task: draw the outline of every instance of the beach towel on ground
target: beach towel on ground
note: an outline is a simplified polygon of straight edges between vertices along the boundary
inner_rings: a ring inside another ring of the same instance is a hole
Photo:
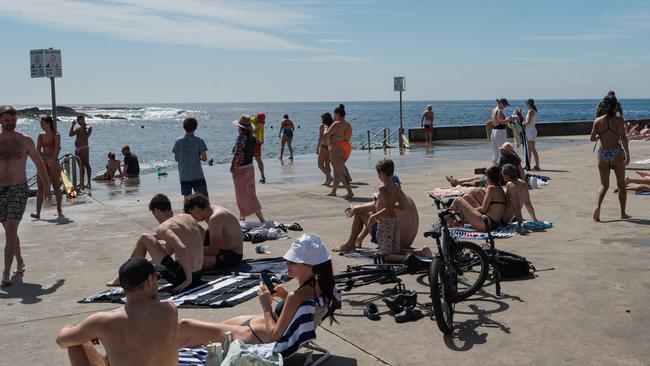
[[[208,281],[177,294],[171,294],[172,285],[165,283],[159,287],[159,299],[164,300],[169,299],[179,307],[184,308],[194,308],[201,307],[210,308],[231,307],[249,300],[254,297],[256,297],[260,279],[258,275],[229,275],[220,277],[208,276],[204,276]],[[122,288],[112,288],[95,295],[89,296],[78,301],[78,303],[125,303],[125,296]]]
[[[202,272],[206,275],[211,274],[220,274],[257,273],[265,272],[278,273],[286,272],[287,268],[285,259],[281,257],[272,257],[270,258],[246,259],[234,266],[226,267],[222,269],[206,271]]]
[[[453,196],[462,196],[472,191],[475,187],[470,187],[458,186],[456,187],[449,187],[437,188],[427,193],[437,196],[441,198]]]
[[[466,226],[450,228],[450,232],[453,237],[457,239],[465,239],[482,240],[487,239],[488,236],[486,232],[477,231],[467,224]],[[497,238],[509,238],[518,234],[518,230],[517,223],[515,222],[492,230],[491,233],[492,237]],[[535,231],[546,231],[544,230],[550,228],[554,225],[548,221],[539,221],[535,222],[531,221],[525,221],[524,224],[528,230]]]
[[[227,355],[221,365],[228,366],[283,366],[283,360],[281,355],[273,352],[274,343],[264,344],[248,345],[236,339],[231,345]],[[179,350],[179,366],[204,366],[207,355],[207,351],[205,346],[193,348],[184,348]]]
[[[339,255],[350,258],[363,260],[366,261],[372,262],[377,254],[379,254],[379,250],[377,249],[367,249],[363,250],[360,250],[348,252],[343,252],[339,253]]]
[[[235,190],[235,194],[238,207],[240,212],[240,216],[243,217],[249,216],[254,214],[262,208],[260,203],[256,195],[255,182],[255,173],[253,164],[250,164],[238,167],[233,175],[232,174]]]

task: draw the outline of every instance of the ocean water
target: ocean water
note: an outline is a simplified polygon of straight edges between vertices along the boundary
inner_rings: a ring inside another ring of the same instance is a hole
[[[94,174],[104,170],[107,152],[112,151],[120,157],[121,145],[128,144],[139,159],[144,173],[153,171],[158,167],[169,169],[175,166],[171,151],[175,140],[184,134],[182,123],[184,118],[192,116],[198,119],[199,125],[196,135],[204,139],[209,149],[208,155],[218,163],[228,163],[231,158],[231,151],[237,135],[237,128],[231,123],[243,113],[254,114],[258,112],[266,113],[265,143],[263,150],[264,158],[278,158],[280,143],[278,136],[280,119],[286,112],[296,126],[293,143],[294,155],[315,154],[321,113],[332,112],[339,103],[327,102],[311,102],[306,103],[190,103],[143,105],[67,105],[92,116],[103,115],[125,118],[121,119],[88,118],[88,122],[93,128],[90,144],[91,162]],[[405,101],[403,105],[404,129],[419,126],[421,115],[427,104],[431,104],[436,114],[436,126],[481,125],[490,118],[490,113],[495,101]],[[358,147],[366,140],[368,129],[373,134],[386,127],[392,130],[399,127],[399,101],[391,102],[345,102],[347,114],[346,118],[353,126],[354,131],[352,139],[353,146]],[[598,100],[538,100],[538,123],[592,119]],[[650,118],[650,99],[620,100],[626,118]],[[59,131],[62,136],[62,153],[72,152],[74,148],[74,139],[67,136],[72,118],[62,117],[59,123]],[[40,132],[40,125],[37,120],[20,119],[17,129],[35,138]],[[505,110],[506,115],[511,114],[517,105],[525,109],[523,100],[510,100],[512,106]],[[21,108],[33,106],[15,106]]]

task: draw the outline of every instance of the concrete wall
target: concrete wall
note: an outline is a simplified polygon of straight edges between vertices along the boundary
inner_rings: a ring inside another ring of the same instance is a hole
[[[539,136],[556,136],[579,135],[586,135],[591,133],[593,121],[566,121],[564,122],[540,123],[536,125]],[[472,126],[458,126],[438,127],[434,129],[434,140],[471,139],[475,139],[486,138],[486,132],[485,125]],[[408,130],[409,141],[424,141],[424,128],[412,128]],[[650,125],[650,119],[643,119],[641,120],[628,120],[633,123],[640,123],[647,126]],[[508,128],[508,135],[512,138],[511,130]]]

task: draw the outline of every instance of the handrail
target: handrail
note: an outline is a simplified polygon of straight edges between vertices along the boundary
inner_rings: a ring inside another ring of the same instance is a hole
[[[387,131],[387,128],[384,128],[382,129],[374,135],[373,136],[368,138],[368,141],[371,141],[375,139],[376,137],[385,132],[386,129]],[[361,147],[361,149],[365,149],[369,142],[365,142]],[[370,133],[370,131],[367,132]]]
[[[77,167],[81,168],[81,162],[79,157],[70,153],[67,153],[57,159],[62,170],[63,171],[67,172],[70,180],[75,188],[79,187],[79,183],[77,180]],[[27,180],[28,187],[31,188],[37,184],[38,174],[36,174]],[[77,164],[70,164],[70,161],[73,161]],[[70,173],[72,173],[72,177],[69,177]]]
[[[392,139],[397,132],[399,135],[399,129],[394,130],[392,131],[388,128],[382,128],[381,130],[371,137],[370,135],[370,131],[367,131],[368,136],[366,141],[361,147],[362,150],[383,149],[391,148],[390,144]],[[383,139],[376,141],[375,139],[383,133]]]

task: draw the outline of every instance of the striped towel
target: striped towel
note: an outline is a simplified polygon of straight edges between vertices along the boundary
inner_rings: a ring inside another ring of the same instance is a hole
[[[173,294],[169,292],[172,287],[169,283],[159,286],[159,297],[161,300],[170,299],[177,307],[188,308],[204,307],[211,308],[231,307],[249,300],[257,295],[260,279],[258,275],[230,275],[218,277],[203,284],[186,290],[177,294]],[[89,296],[78,301],[78,303],[125,303],[125,296],[122,288],[111,288],[111,289]]]
[[[487,239],[488,236],[486,232],[481,232],[474,229],[468,225],[464,225],[466,226],[455,228],[450,228],[450,232],[453,237],[457,239],[461,239],[482,240]],[[491,232],[492,237],[497,238],[509,238],[517,235],[517,223],[512,223],[493,230]]]
[[[206,347],[202,346],[203,347],[189,348],[183,348],[179,350],[179,366],[204,366],[207,355],[207,351]]]
[[[315,315],[317,307],[322,309],[325,305],[325,301],[321,296],[304,302],[299,306],[293,318],[279,341],[276,342],[273,351],[280,353],[285,359],[298,351],[303,344],[316,338],[316,334],[315,330],[317,325],[315,322]]]

